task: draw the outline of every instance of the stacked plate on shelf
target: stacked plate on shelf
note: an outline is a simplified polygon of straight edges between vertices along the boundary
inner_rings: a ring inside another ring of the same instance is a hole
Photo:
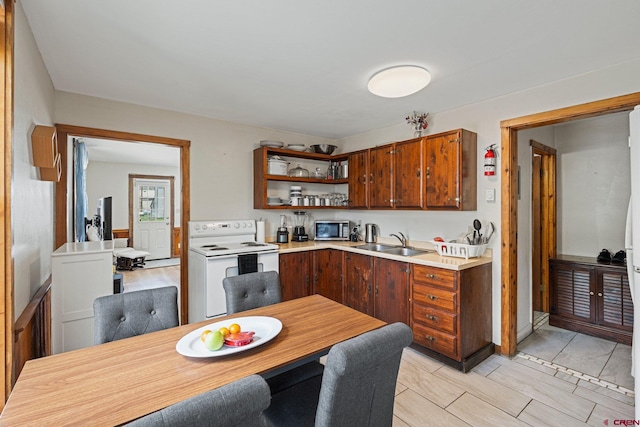
[[[284,145],[285,144],[281,141],[265,140],[261,140],[260,142],[260,146],[273,147],[278,148],[282,148]]]

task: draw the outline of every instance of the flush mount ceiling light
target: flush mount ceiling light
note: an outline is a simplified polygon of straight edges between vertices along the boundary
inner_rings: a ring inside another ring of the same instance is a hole
[[[372,93],[379,96],[389,98],[397,98],[407,96],[417,92],[427,86],[431,80],[431,75],[426,69],[416,66],[398,66],[383,70],[375,74],[369,81],[368,86],[368,90]]]

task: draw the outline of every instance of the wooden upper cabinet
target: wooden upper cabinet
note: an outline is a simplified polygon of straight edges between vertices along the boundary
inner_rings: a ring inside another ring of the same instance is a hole
[[[393,208],[393,183],[392,179],[393,173],[393,160],[392,156],[393,144],[390,144],[379,147],[369,149],[369,172],[370,176],[369,187],[369,208]]]
[[[61,173],[61,160],[58,148],[57,136],[55,127],[43,126],[37,125],[34,129],[31,136],[32,142],[33,164],[40,169],[40,179],[46,181],[59,181]]]
[[[369,176],[369,149],[351,153],[349,156],[348,162],[349,168],[348,188],[349,194],[349,208],[360,208],[364,209],[368,208]]]
[[[477,134],[463,129],[428,136],[425,141],[426,189],[426,209],[463,210],[476,210],[477,206]]]
[[[394,155],[395,171],[394,175],[395,181],[394,204],[396,208],[422,209],[424,206],[424,180],[423,176],[424,164],[424,157],[423,153],[424,139],[420,138],[403,142],[396,143],[393,151]]]

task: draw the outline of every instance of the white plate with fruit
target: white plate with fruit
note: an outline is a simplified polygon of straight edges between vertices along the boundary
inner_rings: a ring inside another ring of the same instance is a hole
[[[199,328],[182,337],[176,345],[177,352],[185,356],[203,358],[224,356],[248,350],[266,343],[276,337],[282,329],[282,322],[274,317],[260,316],[251,316],[231,319],[214,323]]]

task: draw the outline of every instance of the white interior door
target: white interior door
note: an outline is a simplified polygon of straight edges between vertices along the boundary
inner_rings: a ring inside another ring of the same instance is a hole
[[[171,258],[171,225],[170,180],[150,180],[134,179],[134,185],[133,240],[135,249],[148,252],[152,255],[146,257],[147,260]]]

